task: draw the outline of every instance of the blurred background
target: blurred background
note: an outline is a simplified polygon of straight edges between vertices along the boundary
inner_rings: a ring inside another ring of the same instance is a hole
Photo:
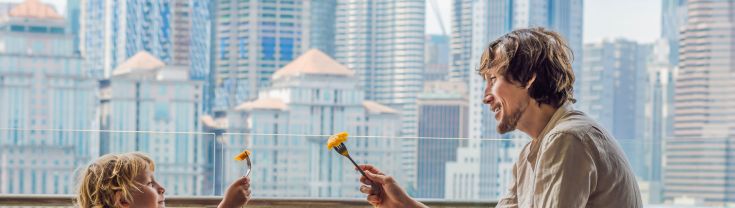
[[[346,144],[359,163],[371,163],[397,178],[412,196],[424,199],[493,202],[503,195],[512,179],[511,170],[520,150],[530,139],[520,132],[497,135],[493,115],[481,101],[485,82],[476,73],[480,57],[489,42],[514,29],[540,26],[561,33],[574,52],[576,107],[600,122],[619,141],[635,172],[647,207],[735,207],[735,144],[735,1],[725,0],[311,0],[0,0],[0,194],[73,194],[80,169],[102,154],[139,151],[152,155],[157,164],[156,176],[173,196],[218,196],[229,183],[244,173],[245,166],[232,160],[232,156],[246,148],[253,152],[253,195],[257,197],[362,199],[356,173],[349,162],[324,146],[330,134],[346,131],[353,135]]]

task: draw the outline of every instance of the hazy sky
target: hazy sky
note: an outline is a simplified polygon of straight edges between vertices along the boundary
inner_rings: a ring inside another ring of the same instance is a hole
[[[584,43],[601,41],[606,38],[610,39],[623,38],[643,43],[648,43],[652,42],[659,37],[660,29],[661,0],[586,0],[584,3]],[[442,34],[441,29],[439,25],[431,3],[427,0],[426,9],[426,31],[430,34]],[[451,4],[452,0],[436,0],[444,23],[445,30],[449,33],[451,30],[450,20]],[[41,0],[44,2],[51,3],[55,5],[60,13],[65,13],[66,0]],[[21,2],[24,0],[0,0],[0,2]]]
[[[659,37],[660,31],[661,0],[585,0],[584,3],[583,36],[585,43],[601,41],[606,38],[610,39],[623,38],[643,43],[651,43]],[[442,32],[438,22],[430,0],[427,0],[426,15],[426,29],[428,34],[441,34]],[[444,23],[445,30],[449,33],[451,32],[450,18],[451,6],[451,0],[436,0]]]

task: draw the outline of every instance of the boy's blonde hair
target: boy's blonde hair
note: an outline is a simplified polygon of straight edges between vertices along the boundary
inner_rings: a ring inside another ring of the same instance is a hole
[[[115,154],[108,154],[101,157],[90,164],[83,172],[80,177],[76,204],[82,208],[91,208],[114,207],[118,206],[116,198],[121,197],[128,202],[132,201],[131,190],[139,190],[134,179],[137,176],[147,170],[154,171],[155,165],[151,158],[142,153],[136,152],[131,153]]]

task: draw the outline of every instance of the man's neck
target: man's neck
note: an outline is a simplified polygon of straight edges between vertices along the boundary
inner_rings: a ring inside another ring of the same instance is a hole
[[[532,101],[527,108],[519,120],[517,127],[517,129],[525,133],[535,140],[537,140],[541,133],[544,129],[557,109],[550,105],[544,104],[538,105],[538,102]]]

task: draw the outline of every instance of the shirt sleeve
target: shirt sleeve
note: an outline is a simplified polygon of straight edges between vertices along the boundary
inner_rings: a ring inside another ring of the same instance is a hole
[[[510,185],[509,186],[507,193],[499,200],[497,205],[496,208],[517,208],[518,206],[517,191],[517,170],[518,162],[516,162],[513,166],[513,179]]]
[[[534,192],[534,207],[586,207],[590,195],[595,189],[597,178],[597,172],[594,157],[591,151],[577,135],[566,133],[558,133],[546,138],[542,147],[536,178],[536,188]]]

